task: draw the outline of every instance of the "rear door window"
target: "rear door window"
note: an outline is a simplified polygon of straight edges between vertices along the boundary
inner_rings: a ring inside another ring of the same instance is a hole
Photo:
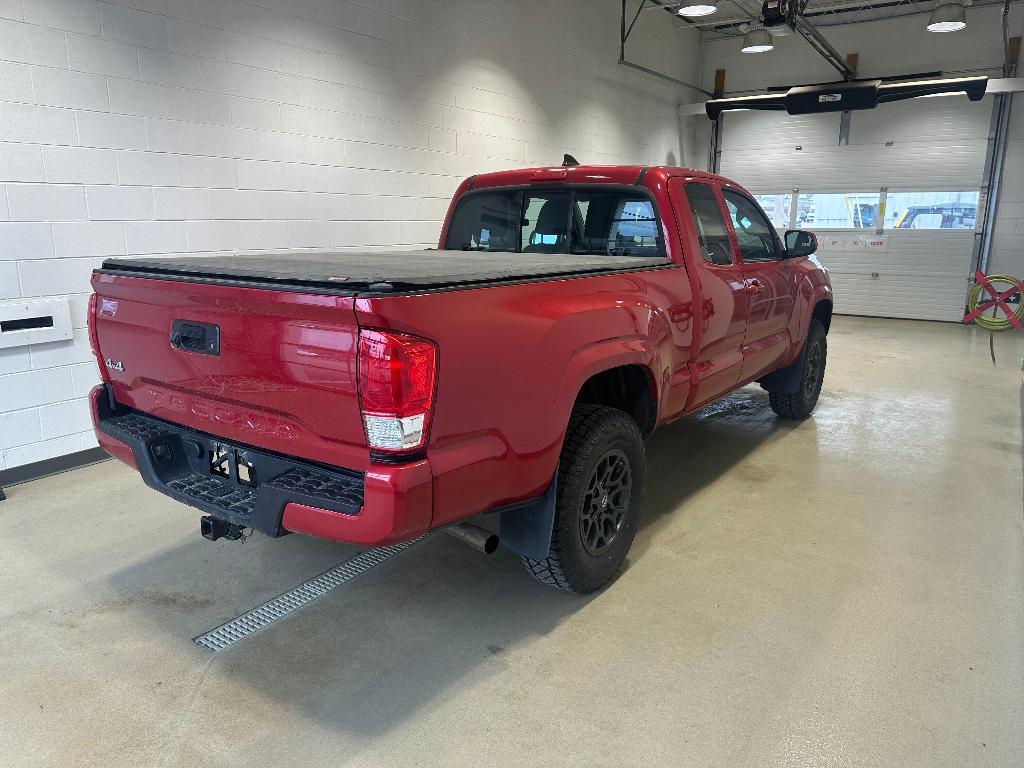
[[[687,197],[700,242],[703,259],[708,263],[723,266],[732,264],[732,249],[721,210],[713,188],[706,184],[690,183],[685,188]]]

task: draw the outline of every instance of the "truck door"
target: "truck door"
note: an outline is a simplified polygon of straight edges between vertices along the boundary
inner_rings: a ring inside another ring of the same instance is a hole
[[[794,263],[784,258],[784,249],[776,230],[755,202],[745,194],[733,189],[723,188],[722,192],[728,213],[735,251],[739,257],[748,305],[746,332],[742,347],[743,362],[740,380],[748,380],[774,368],[791,349],[791,342],[788,328],[795,301]]]
[[[700,284],[701,298],[700,305],[694,305],[694,321],[699,331],[699,349],[691,366],[691,387],[685,410],[697,408],[732,388],[739,379],[743,361],[741,350],[746,328],[747,302],[743,273],[730,240],[716,183],[673,179],[670,189],[685,250],[691,254],[701,254],[692,258],[687,267],[696,270]]]

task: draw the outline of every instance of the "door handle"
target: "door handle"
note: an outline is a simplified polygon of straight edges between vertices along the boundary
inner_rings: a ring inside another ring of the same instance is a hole
[[[688,302],[684,304],[671,307],[669,311],[669,317],[672,322],[678,324],[686,323],[692,318],[693,312],[692,304]]]
[[[745,292],[749,295],[753,296],[757,295],[762,291],[763,287],[760,281],[755,278],[750,281],[745,288]]]

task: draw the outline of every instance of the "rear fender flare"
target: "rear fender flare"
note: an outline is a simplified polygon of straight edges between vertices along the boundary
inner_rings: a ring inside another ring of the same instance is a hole
[[[648,374],[652,398],[658,403],[659,382],[653,373],[659,356],[654,346],[645,339],[639,338],[607,339],[580,349],[574,354],[566,368],[557,390],[551,418],[562,430],[558,445],[559,455],[573,406],[585,382],[595,375],[614,368],[630,365],[640,365]],[[503,546],[518,554],[533,559],[542,559],[548,556],[553,528],[557,495],[557,458],[552,470],[552,480],[543,496],[501,511],[500,519],[500,536]]]
[[[659,351],[648,339],[641,337],[628,337],[603,340],[577,350],[566,366],[556,391],[552,419],[562,430],[561,435],[563,439],[573,407],[584,385],[591,377],[609,370],[625,366],[638,366],[646,372],[652,399],[655,403],[657,412],[661,394],[667,383],[654,372],[662,370]]]

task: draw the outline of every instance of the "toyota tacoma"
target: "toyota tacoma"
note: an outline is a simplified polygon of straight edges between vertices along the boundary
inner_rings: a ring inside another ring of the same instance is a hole
[[[450,204],[436,249],[389,252],[351,250],[198,257],[111,258],[95,271],[89,315],[90,340],[103,380],[90,397],[98,443],[113,456],[136,468],[150,487],[202,511],[201,530],[207,538],[237,538],[248,528],[275,537],[294,532],[371,547],[408,541],[434,529],[461,527],[481,513],[496,513],[500,539],[540,581],[566,590],[589,593],[606,583],[621,565],[633,541],[644,498],[646,438],[655,430],[751,382],[760,383],[779,417],[806,418],[820,396],[833,294],[812,233],[793,229],[780,236],[748,191],[723,177],[681,167],[569,166],[481,174],[462,181]]]

